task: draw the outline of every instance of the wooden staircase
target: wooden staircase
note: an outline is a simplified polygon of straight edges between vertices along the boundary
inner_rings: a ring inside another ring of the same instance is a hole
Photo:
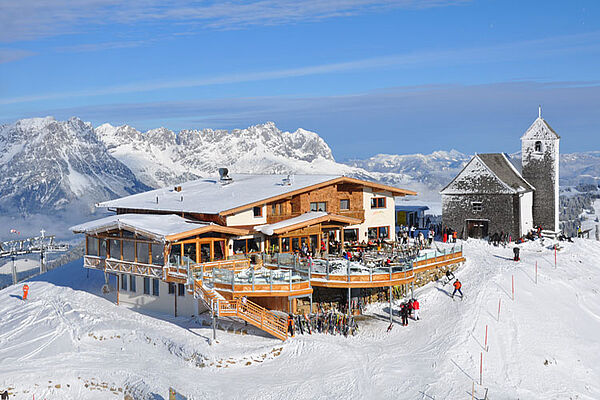
[[[244,303],[241,299],[227,300],[215,290],[210,288],[205,287],[202,281],[196,280],[194,284],[194,291],[200,299],[201,297],[209,308],[219,316],[227,316],[239,318],[274,336],[283,341],[287,340],[287,325],[285,320],[279,317],[265,308],[247,299]]]

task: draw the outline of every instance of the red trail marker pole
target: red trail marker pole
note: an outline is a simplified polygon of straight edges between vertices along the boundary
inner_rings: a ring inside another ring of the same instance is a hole
[[[485,349],[487,353],[488,351],[487,339],[488,337],[488,326],[486,323],[485,338]]]
[[[512,299],[514,302],[514,275],[512,275]]]
[[[480,358],[480,387],[482,384],[482,364],[483,354],[481,351]]]
[[[499,299],[498,315],[498,318],[497,319],[499,323],[500,310],[501,308],[501,299]]]

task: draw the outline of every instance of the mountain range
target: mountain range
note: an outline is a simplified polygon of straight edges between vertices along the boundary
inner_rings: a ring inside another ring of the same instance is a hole
[[[0,125],[0,223],[8,217],[13,225],[42,218],[76,221],[87,218],[94,212],[93,203],[159,187],[172,185],[200,177],[215,176],[219,167],[227,167],[233,173],[318,173],[341,174],[398,186],[417,191],[421,201],[439,202],[438,190],[455,176],[471,157],[456,150],[406,155],[379,154],[365,159],[356,159],[341,163],[336,161],[329,146],[317,133],[301,129],[291,132],[281,131],[271,122],[229,131],[212,129],[172,131],[163,127],[142,132],[128,125],[116,126],[104,124],[94,128],[91,124],[75,117],[65,121],[58,121],[51,117],[18,120],[13,124]],[[561,154],[561,184],[596,183],[600,176],[600,152]]]

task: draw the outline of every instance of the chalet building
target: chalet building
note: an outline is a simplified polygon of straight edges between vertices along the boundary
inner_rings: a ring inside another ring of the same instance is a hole
[[[540,227],[544,230],[556,234],[559,229],[559,137],[556,133],[542,117],[540,108],[539,116],[521,138],[522,146],[521,172],[516,168],[505,153],[476,154],[460,172],[441,192],[443,225],[458,232],[459,237],[465,238],[470,237],[482,238],[492,234],[504,232],[515,238],[522,236],[535,227]]]
[[[379,239],[395,240],[395,197],[417,194],[411,191],[343,176],[321,175],[261,175],[237,174],[230,177],[224,169],[220,178],[195,180],[175,187],[159,189],[97,204],[101,208],[111,211],[114,215],[72,227],[73,232],[86,234],[85,266],[118,275],[118,301],[134,307],[180,315],[197,315],[201,304],[194,297],[194,288],[190,287],[190,265],[195,267],[195,277],[200,283],[210,272],[213,286],[218,290],[220,281],[230,285],[219,294],[230,300],[244,296],[268,309],[288,309],[291,299],[309,295],[312,290],[309,282],[280,271],[273,272],[259,290],[260,282],[252,277],[252,287],[238,285],[236,272],[244,267],[253,253],[294,253],[305,245],[314,253],[338,251],[346,242],[366,242]],[[204,297],[218,296],[201,285],[198,289]],[[217,273],[217,266],[227,268]],[[392,274],[386,274],[387,279],[391,282]]]

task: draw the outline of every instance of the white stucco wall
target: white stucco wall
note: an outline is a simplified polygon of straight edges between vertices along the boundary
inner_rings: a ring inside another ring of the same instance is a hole
[[[363,191],[363,207],[365,211],[365,218],[364,223],[347,227],[346,229],[359,228],[359,241],[368,241],[368,228],[372,227],[389,226],[390,240],[395,240],[395,204],[394,197],[388,192],[374,194],[371,188],[365,188]],[[371,207],[371,197],[386,197],[386,207],[373,209]]]
[[[533,228],[533,192],[528,192],[521,195],[519,199],[520,203],[519,207],[520,209],[520,235],[523,236]]]
[[[266,206],[262,206],[262,217],[254,217],[253,208],[248,209],[232,215],[226,217],[226,222],[227,226],[252,225],[262,224],[266,224]]]
[[[125,274],[127,278],[127,290],[121,290],[121,281],[119,278],[119,304],[134,309],[166,314],[173,316],[175,311],[174,295],[168,293],[168,283],[163,281],[159,281],[159,296],[148,295],[144,294],[144,278],[139,276],[135,276],[136,282],[136,292],[130,292],[130,287],[129,276]],[[178,316],[187,316],[198,315],[198,300],[186,291],[184,296],[177,296],[177,312]],[[150,280],[150,293],[152,293],[152,277]]]

